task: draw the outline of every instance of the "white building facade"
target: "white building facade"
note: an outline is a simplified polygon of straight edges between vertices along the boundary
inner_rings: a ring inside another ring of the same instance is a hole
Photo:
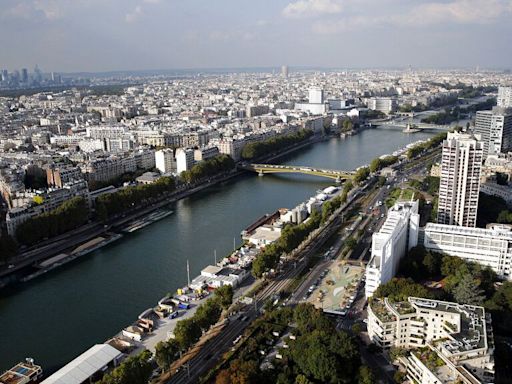
[[[437,219],[437,223],[444,224],[474,227],[476,224],[480,183],[480,178],[483,156],[483,145],[478,136],[453,132],[455,133],[448,133],[447,139],[443,142],[442,148],[441,171]]]
[[[487,229],[480,228],[464,227],[427,223],[424,232],[424,246],[428,250],[462,258],[468,261],[474,262],[492,268],[500,277],[511,280],[512,248],[512,227],[507,225],[500,225],[496,224]]]
[[[499,107],[508,108],[512,108],[512,87],[508,86],[501,86],[498,88],[497,105]]]
[[[462,383],[469,384],[494,382],[494,347],[490,315],[488,315],[483,307],[419,298],[409,297],[407,301],[399,302],[392,302],[386,298],[372,300],[368,307],[368,337],[376,344],[385,349],[396,347],[407,350],[403,356],[398,359],[400,363],[406,370],[408,380],[413,383],[429,384],[454,383]]]
[[[408,250],[417,245],[418,240],[419,224],[420,217],[418,213],[418,201],[412,202],[398,202],[388,211],[388,215],[386,220],[378,233],[374,233],[372,239],[372,244],[371,257],[366,269],[366,278],[365,293],[367,298],[371,297],[380,284],[384,284],[393,278],[397,271],[400,260],[407,252]]]
[[[189,170],[193,166],[194,162],[194,151],[193,149],[185,148],[178,148],[176,151],[176,159],[177,173],[181,175],[181,172]]]
[[[481,136],[484,146],[484,155],[506,153],[512,150],[512,108],[495,107],[490,111],[479,111],[476,113],[475,126],[474,132]]]
[[[177,173],[177,165],[174,153],[174,149],[166,148],[155,152],[155,166],[162,174],[173,173]]]

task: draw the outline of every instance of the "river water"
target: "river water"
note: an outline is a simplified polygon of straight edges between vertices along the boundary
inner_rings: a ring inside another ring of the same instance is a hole
[[[0,372],[26,357],[32,357],[48,372],[57,369],[94,344],[103,342],[131,323],[144,310],[154,305],[161,297],[186,283],[186,260],[189,260],[191,277],[198,275],[203,267],[214,262],[214,249],[220,258],[232,251],[234,239],[239,246],[241,230],[261,216],[282,207],[291,208],[315,194],[316,190],[332,184],[329,180],[305,175],[266,175],[260,178],[255,174],[248,175],[217,185],[171,205],[174,214],[89,255],[3,294],[0,298]],[[282,163],[345,170],[350,170],[367,163],[377,156],[391,153],[411,142],[429,137],[432,133],[403,134],[400,130],[389,128],[367,130],[348,139],[332,139],[302,149],[284,159]]]

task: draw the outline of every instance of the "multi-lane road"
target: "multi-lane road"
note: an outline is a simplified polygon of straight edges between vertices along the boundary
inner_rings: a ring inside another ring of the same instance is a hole
[[[265,302],[286,289],[294,280],[309,264],[310,257],[314,255],[331,236],[338,231],[343,221],[343,213],[353,207],[352,203],[365,201],[366,205],[360,208],[365,212],[369,207],[376,206],[377,201],[385,201],[388,191],[388,187],[382,187],[373,197],[368,199],[368,191],[357,190],[349,202],[337,211],[329,222],[298,251],[294,255],[294,260],[285,265],[282,272],[255,296],[253,305],[249,306],[243,316],[231,317],[221,332],[205,344],[197,354],[188,361],[167,383],[172,384],[194,383],[216,365],[221,356],[233,345],[233,341],[244,332],[247,327],[259,314],[259,310]],[[333,260],[323,260],[311,269],[302,283],[294,292],[288,302],[292,304],[300,301],[308,287],[317,279],[323,270],[329,267]],[[395,178],[390,182],[390,187],[398,185],[402,180],[420,172],[425,165],[425,161],[416,161],[405,171],[402,166],[397,167],[402,173],[399,178]],[[340,324],[344,329],[363,315],[364,298],[359,296],[353,308],[353,312],[357,316],[345,324]],[[384,219],[381,215],[370,221],[372,227],[378,228]],[[339,238],[335,244],[333,252],[338,252],[345,238]],[[363,240],[371,235],[371,231],[364,231]],[[427,158],[436,156],[428,153]],[[385,208],[383,204],[380,209],[384,212]],[[352,231],[358,230],[357,225]],[[373,356],[366,356],[371,360]]]

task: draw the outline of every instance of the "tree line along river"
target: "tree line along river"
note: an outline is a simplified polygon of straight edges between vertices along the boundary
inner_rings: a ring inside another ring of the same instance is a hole
[[[49,373],[59,368],[94,344],[103,342],[134,321],[142,311],[155,305],[158,299],[186,283],[186,260],[189,260],[191,277],[198,275],[201,269],[214,262],[214,249],[220,258],[232,251],[234,238],[238,246],[241,242],[240,233],[242,229],[264,214],[282,207],[291,208],[315,194],[317,190],[333,184],[331,180],[303,175],[266,175],[260,178],[255,174],[248,174],[206,189],[169,206],[175,213],[160,221],[136,232],[126,235],[121,240],[29,282],[0,293],[0,372],[26,357],[32,357]],[[388,128],[367,130],[346,139],[335,138],[303,148],[283,159],[281,163],[344,170],[352,170],[383,154],[389,154],[407,144],[434,135],[427,132],[404,134],[401,129]]]

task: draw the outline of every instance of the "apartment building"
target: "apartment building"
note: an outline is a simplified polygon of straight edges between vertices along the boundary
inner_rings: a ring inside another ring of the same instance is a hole
[[[368,306],[368,336],[376,344],[386,349],[397,347],[406,350],[406,354],[398,359],[407,372],[407,379],[412,383],[428,384],[455,383],[473,384],[480,383],[494,383],[494,344],[490,316],[483,307],[412,297],[409,297],[405,302],[393,302],[386,298],[371,300]]]
[[[170,173],[177,173],[177,165],[174,150],[169,148],[165,148],[155,152],[155,165],[158,170],[163,174]]]
[[[31,199],[26,201],[24,205],[9,209],[6,215],[6,224],[8,234],[14,237],[18,226],[30,218],[43,213],[52,211],[71,198],[79,196],[85,198],[89,204],[89,191],[87,182],[84,180],[73,180],[68,183],[64,184],[62,188],[49,188],[44,191],[31,192]],[[34,204],[33,201],[38,201],[38,204]]]
[[[480,178],[483,156],[483,146],[479,136],[455,132],[448,134],[447,138],[442,145],[441,174],[439,192],[437,223],[444,224],[474,227],[476,223],[480,183]]]
[[[211,146],[207,147],[203,147],[194,150],[194,159],[196,162],[209,159],[214,157],[220,154],[218,147],[214,146]]]
[[[483,143],[484,157],[490,154],[506,153],[512,150],[512,108],[495,107],[490,111],[478,111],[476,114],[474,133],[481,136]]]
[[[512,226],[493,224],[486,229],[445,225],[441,224],[427,223],[424,229],[424,246],[428,250],[462,258],[468,261],[474,262],[492,268],[501,278],[512,279],[511,269],[512,259]]]
[[[83,178],[82,173],[79,168],[70,166],[62,166],[56,167],[54,164],[46,169],[47,181],[48,186],[62,188],[64,184],[68,183],[74,180],[79,180]]]
[[[178,148],[175,155],[176,157],[176,163],[177,173],[181,175],[181,172],[189,170],[194,164],[194,151],[193,149],[185,148]]]
[[[500,107],[507,108],[511,108],[512,106],[512,87],[510,86],[500,86],[499,88],[498,86],[497,106]]]
[[[127,134],[127,127],[103,126],[97,126],[95,127],[87,127],[86,132],[87,136],[94,139],[104,139],[108,138],[110,139],[121,138]]]
[[[81,167],[82,171],[85,175],[85,177],[88,181],[103,182],[109,181],[125,173],[131,172],[135,172],[137,168],[137,163],[135,157],[131,156],[123,157],[110,156],[112,157],[91,160],[84,163]]]
[[[371,297],[380,284],[384,284],[393,278],[397,271],[400,260],[407,252],[408,250],[417,245],[418,239],[419,223],[420,217],[418,213],[419,204],[417,200],[412,202],[397,202],[388,212],[387,217],[379,232],[373,234],[372,241],[371,257],[366,269],[366,277],[365,294],[367,298]]]

